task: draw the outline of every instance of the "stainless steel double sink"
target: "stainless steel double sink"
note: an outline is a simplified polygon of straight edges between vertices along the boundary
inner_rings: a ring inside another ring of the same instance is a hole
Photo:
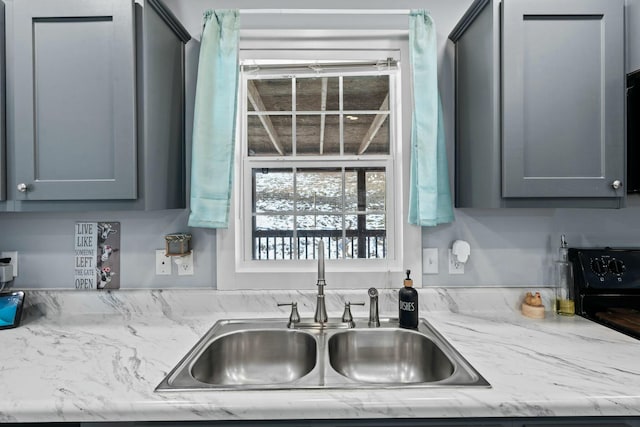
[[[157,387],[156,391],[288,389],[359,388],[434,387],[490,387],[489,383],[426,321],[421,319],[417,330],[402,329],[398,327],[397,320],[383,319],[380,327],[368,328],[366,320],[356,320],[354,328],[347,328],[342,324],[322,328],[306,327],[287,328],[287,322],[269,319],[249,320],[221,320],[214,325]]]

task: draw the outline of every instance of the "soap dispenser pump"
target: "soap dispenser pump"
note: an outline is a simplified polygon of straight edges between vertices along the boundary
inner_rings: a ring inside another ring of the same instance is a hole
[[[406,270],[406,277],[403,288],[399,292],[399,324],[401,328],[417,329],[418,323],[418,292],[413,287],[413,282],[410,277],[410,270]]]

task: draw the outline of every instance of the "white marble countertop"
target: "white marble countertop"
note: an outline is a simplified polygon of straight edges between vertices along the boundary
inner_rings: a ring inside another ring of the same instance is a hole
[[[32,313],[19,328],[0,331],[0,384],[4,393],[0,401],[0,422],[77,421],[304,419],[343,418],[589,416],[640,416],[640,342],[576,316],[567,318],[550,315],[541,320],[528,319],[517,313],[518,302],[525,290],[463,289],[420,289],[420,316],[428,320],[491,384],[491,388],[388,389],[341,390],[153,392],[155,387],[211,326],[220,318],[287,317],[286,308],[271,310],[275,301],[297,300],[303,317],[313,312],[313,293],[278,293],[203,291],[181,291],[53,292],[37,291],[29,293]],[[327,293],[329,316],[340,316],[345,298],[355,302],[363,291]],[[395,292],[381,292],[380,313],[395,315]],[[366,308],[354,307],[354,316],[366,317]]]

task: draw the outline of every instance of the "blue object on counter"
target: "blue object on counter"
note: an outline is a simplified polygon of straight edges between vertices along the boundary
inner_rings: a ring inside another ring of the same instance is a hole
[[[14,323],[17,310],[17,305],[5,299],[4,301],[0,299],[0,326],[4,326],[11,325]]]
[[[24,301],[24,292],[20,291],[13,292],[4,294],[0,294],[0,329],[12,328],[18,326],[20,322],[22,313],[22,309]]]
[[[424,226],[434,226],[438,224],[452,222],[454,219],[449,182],[448,165],[442,120],[443,114],[440,98],[438,92],[436,34],[434,23],[429,13],[423,10],[411,10],[410,17],[409,45],[413,90],[412,132],[411,137],[411,170],[408,223]]]
[[[234,160],[235,132],[239,70],[238,56],[239,40],[239,10],[210,10],[205,12],[199,59],[194,115],[190,206],[191,210],[188,223],[190,227],[223,228],[228,227]]]

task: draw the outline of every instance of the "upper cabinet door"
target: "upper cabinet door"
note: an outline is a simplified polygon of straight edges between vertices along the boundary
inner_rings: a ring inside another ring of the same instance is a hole
[[[624,188],[614,189],[614,181],[624,181],[624,95],[624,0],[503,0],[503,63],[502,134],[503,138],[502,197],[623,197]]]
[[[54,200],[133,199],[137,197],[136,164],[136,127],[134,10],[132,0],[20,0],[13,2],[13,33],[11,38],[13,97],[14,172],[15,188],[11,189],[16,200]]]
[[[5,106],[5,25],[5,9],[4,4],[0,1],[0,200],[5,200],[6,176],[6,162],[5,158],[6,148]]]

